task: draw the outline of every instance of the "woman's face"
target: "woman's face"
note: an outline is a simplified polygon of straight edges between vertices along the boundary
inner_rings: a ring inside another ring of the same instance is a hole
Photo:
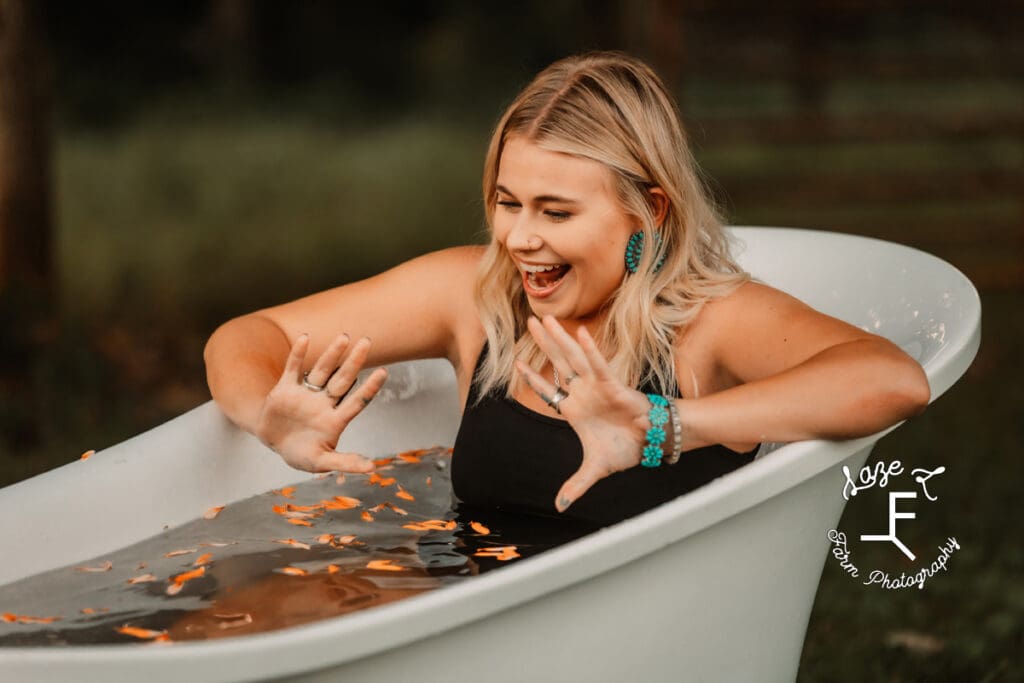
[[[616,198],[613,173],[600,163],[566,154],[544,150],[520,137],[511,137],[506,142],[500,159],[497,183],[497,204],[493,221],[494,236],[504,247],[518,268],[532,310],[538,317],[549,314],[560,320],[585,320],[593,317],[617,289],[625,274],[624,253],[630,234],[639,228],[639,220],[625,213]]]

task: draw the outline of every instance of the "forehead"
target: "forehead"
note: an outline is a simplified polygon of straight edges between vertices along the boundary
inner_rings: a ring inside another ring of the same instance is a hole
[[[514,136],[506,141],[500,158],[497,184],[504,186],[521,200],[543,195],[555,195],[578,199],[593,199],[604,195],[613,196],[614,189],[613,174],[607,167],[596,161],[564,153],[546,150],[523,138]]]

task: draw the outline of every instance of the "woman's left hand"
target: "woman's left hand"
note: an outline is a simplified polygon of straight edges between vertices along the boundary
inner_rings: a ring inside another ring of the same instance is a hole
[[[600,479],[639,464],[649,424],[648,415],[649,403],[644,395],[614,377],[606,361],[585,327],[580,326],[575,340],[550,314],[541,322],[532,316],[528,322],[529,331],[557,370],[562,387],[569,395],[558,404],[558,408],[578,435],[583,447],[583,460],[581,466],[562,486],[556,498],[555,507],[562,512]],[[554,385],[523,362],[517,360],[516,365],[531,389],[548,403],[557,390]]]

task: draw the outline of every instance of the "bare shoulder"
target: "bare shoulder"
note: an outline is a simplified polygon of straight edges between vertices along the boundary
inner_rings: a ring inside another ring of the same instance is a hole
[[[830,346],[859,339],[872,338],[871,334],[813,308],[796,297],[761,282],[747,281],[729,294],[706,304],[699,319],[703,327],[702,334],[716,363],[739,381],[744,382],[771,375],[797,365]]]

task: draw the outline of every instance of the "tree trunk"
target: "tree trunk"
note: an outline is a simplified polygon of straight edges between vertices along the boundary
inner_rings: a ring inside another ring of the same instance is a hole
[[[0,0],[0,328],[0,431],[11,447],[27,446],[37,441],[39,433],[34,414],[32,375],[33,352],[41,343],[54,318],[56,289],[53,249],[51,205],[49,67],[33,14],[38,7],[27,0]]]

